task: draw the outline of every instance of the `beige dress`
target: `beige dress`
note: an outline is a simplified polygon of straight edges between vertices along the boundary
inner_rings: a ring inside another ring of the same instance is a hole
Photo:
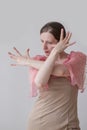
[[[40,90],[40,93],[36,102],[30,114],[29,118],[28,129],[26,130],[80,130],[79,125],[78,115],[77,110],[77,102],[78,90],[76,86],[72,86],[69,80],[65,78],[59,77],[55,78],[51,77],[48,84],[49,85],[49,89],[47,90]]]

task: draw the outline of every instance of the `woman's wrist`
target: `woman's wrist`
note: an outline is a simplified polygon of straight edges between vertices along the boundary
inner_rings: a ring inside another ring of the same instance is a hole
[[[53,50],[51,52],[52,55],[58,56],[61,52],[55,48],[53,48]]]

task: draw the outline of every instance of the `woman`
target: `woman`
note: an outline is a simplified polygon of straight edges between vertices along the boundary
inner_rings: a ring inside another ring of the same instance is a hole
[[[37,100],[35,103],[34,107],[33,107],[29,117],[29,121],[28,130],[80,130],[79,123],[77,107],[77,103],[78,91],[79,89],[84,90],[84,79],[86,60],[86,55],[81,52],[75,52],[73,51],[69,54],[65,52],[65,49],[70,46],[76,43],[74,42],[70,43],[70,41],[72,34],[69,32],[66,33],[64,26],[60,23],[56,22],[49,22],[42,27],[40,31],[40,36],[42,44],[42,47],[45,54],[45,56],[38,55],[33,58],[30,57],[29,52],[29,48],[26,52],[26,56],[22,56],[20,52],[15,48],[14,49],[17,53],[20,56],[17,56],[9,52],[10,57],[17,62],[17,64],[30,66],[31,68],[30,70],[31,74],[32,96],[36,96],[37,95],[37,91],[39,91],[39,95]]]

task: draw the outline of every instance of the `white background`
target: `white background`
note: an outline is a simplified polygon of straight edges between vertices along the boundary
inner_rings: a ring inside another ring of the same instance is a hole
[[[69,51],[73,50],[77,50],[82,51],[82,52],[87,54],[87,7],[86,0],[42,0],[0,0],[0,130],[25,130],[26,128],[26,121],[32,107],[36,98],[30,98],[29,95],[29,74],[28,67],[11,67],[10,64],[14,62],[9,58],[8,53],[8,51],[13,51],[13,46],[17,47],[23,54],[27,48],[30,48],[30,52],[31,56],[42,53],[40,40],[39,33],[40,28],[47,22],[51,21],[55,21],[62,22],[66,28],[66,29],[71,31],[73,35],[71,41],[76,41],[77,43],[78,44],[74,45],[68,49]],[[86,126],[87,120],[87,88],[83,94],[82,95],[79,91],[78,103],[78,107],[80,123],[82,130],[87,130],[87,124]]]

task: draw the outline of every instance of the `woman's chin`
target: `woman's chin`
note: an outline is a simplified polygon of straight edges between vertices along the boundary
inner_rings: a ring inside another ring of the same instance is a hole
[[[45,56],[48,57],[49,55],[49,53],[45,53]]]

